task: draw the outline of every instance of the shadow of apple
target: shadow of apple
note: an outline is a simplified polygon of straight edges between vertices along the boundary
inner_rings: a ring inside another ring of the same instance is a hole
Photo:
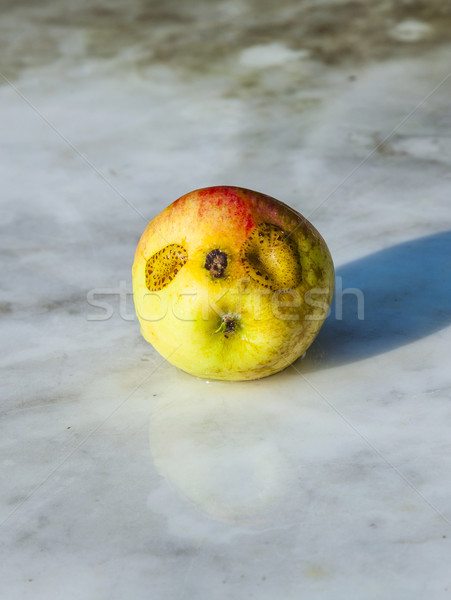
[[[408,241],[382,250],[337,268],[337,290],[330,314],[317,338],[304,359],[295,363],[295,367],[305,372],[341,365],[377,355],[415,341],[442,329],[451,323],[451,230]]]

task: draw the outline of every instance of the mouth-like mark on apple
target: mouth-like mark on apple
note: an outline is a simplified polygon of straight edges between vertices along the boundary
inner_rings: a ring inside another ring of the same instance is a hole
[[[230,317],[225,317],[224,320],[225,325],[224,334],[226,338],[230,335],[235,333],[236,325],[234,319]]]
[[[205,268],[209,271],[212,278],[216,279],[224,277],[228,262],[227,254],[218,249],[214,249],[207,254],[205,264]]]
[[[170,244],[155,253],[146,261],[145,270],[145,274],[146,286],[149,291],[159,291],[169,285],[186,262],[188,258],[186,249],[181,244]]]
[[[238,316],[229,314],[225,314],[220,318],[220,322],[219,326],[214,333],[216,334],[223,333],[225,338],[233,337],[240,325],[240,321]]]
[[[282,289],[293,289],[301,282],[302,274],[298,250],[292,239],[288,237],[286,232],[276,225],[267,223],[257,225],[241,248],[240,255],[241,261],[249,277],[261,285],[274,291]]]

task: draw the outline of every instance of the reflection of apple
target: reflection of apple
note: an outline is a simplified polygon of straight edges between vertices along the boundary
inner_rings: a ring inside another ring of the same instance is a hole
[[[219,521],[248,524],[267,521],[278,521],[280,514],[284,515],[291,491],[296,488],[301,460],[297,453],[303,446],[304,432],[303,425],[297,421],[296,413],[299,409],[299,398],[295,404],[285,394],[280,403],[274,404],[274,395],[286,390],[286,379],[278,378],[259,386],[258,394],[250,394],[246,383],[234,383],[232,395],[226,382],[205,382],[179,373],[159,397],[152,399],[149,432],[150,449],[155,467],[175,491],[207,515]],[[309,415],[306,420],[311,425]],[[213,395],[215,402],[210,402]]]
[[[224,186],[201,189],[183,196],[165,209],[149,223],[137,247],[133,269],[134,301],[143,336],[170,362],[189,373],[203,378],[241,380],[258,378],[280,371],[300,356],[312,343],[327,315],[333,293],[334,271],[329,251],[322,237],[306,219],[286,205],[268,196],[245,189]]]

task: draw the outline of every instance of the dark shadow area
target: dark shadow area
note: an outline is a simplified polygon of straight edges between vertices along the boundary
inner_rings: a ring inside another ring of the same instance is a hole
[[[386,352],[431,334],[451,324],[451,230],[396,245],[336,268],[337,287],[331,312],[320,333],[304,359],[296,361],[295,366],[305,372],[331,367],[363,359]],[[363,306],[360,292],[346,292],[350,287],[363,292]],[[359,303],[360,307],[360,320],[358,315]]]

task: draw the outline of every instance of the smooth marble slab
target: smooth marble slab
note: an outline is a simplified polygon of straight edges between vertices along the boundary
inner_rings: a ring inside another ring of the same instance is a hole
[[[277,14],[267,4],[258,11],[253,3],[227,2],[157,9],[153,3],[73,5],[43,2],[40,8],[24,3],[4,5],[2,71],[7,78],[0,86],[2,280],[0,290],[2,357],[0,441],[2,485],[0,489],[1,597],[9,600],[236,599],[445,599],[451,595],[451,380],[449,354],[451,339],[451,232],[450,228],[451,144],[449,47],[443,37],[448,17],[436,2],[411,17],[386,2],[388,15],[362,1],[359,9],[379,27],[373,37],[355,20],[356,55],[330,59],[341,38],[334,30],[346,16],[341,2],[282,3]],[[131,267],[135,246],[148,220],[170,202],[191,189],[216,184],[241,185],[276,196],[308,216],[326,239],[336,263],[338,294],[329,319],[306,356],[280,374],[254,383],[222,383],[197,380],[168,365],[140,336],[131,296]],[[93,292],[113,306],[111,316],[88,300]],[[319,51],[311,29],[331,27]],[[306,16],[304,49],[292,24]],[[248,28],[279,21],[260,38]],[[363,319],[359,319],[357,297],[350,288],[363,292]]]

